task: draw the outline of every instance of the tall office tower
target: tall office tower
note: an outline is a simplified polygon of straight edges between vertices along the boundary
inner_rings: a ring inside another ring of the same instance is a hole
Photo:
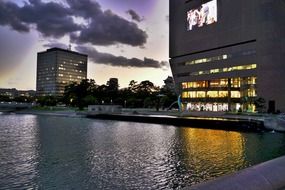
[[[89,56],[80,53],[68,50],[57,48],[51,48],[43,52],[39,52],[37,58],[37,77],[36,90],[38,96],[50,96],[48,95],[57,96],[63,96],[65,86],[73,82],[80,83],[81,80],[87,78],[87,57]]]
[[[218,111],[235,110],[254,111],[256,107],[254,103],[257,99],[266,106],[265,111],[273,112],[279,110],[285,113],[285,87],[284,83],[285,79],[285,1],[283,0],[210,0],[170,0],[170,62],[173,75],[175,82],[179,87],[184,109],[191,110],[199,110]]]

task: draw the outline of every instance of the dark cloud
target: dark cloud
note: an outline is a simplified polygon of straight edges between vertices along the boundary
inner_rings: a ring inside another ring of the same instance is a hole
[[[29,32],[31,28],[34,28],[46,37],[53,37],[58,38],[69,34],[72,42],[79,43],[90,43],[94,45],[109,45],[121,43],[133,46],[142,46],[146,43],[147,37],[146,32],[140,29],[138,25],[123,18],[115,14],[110,10],[103,11],[98,2],[89,0],[66,0],[67,5],[55,2],[42,2],[42,0],[30,0],[21,7],[15,3],[7,1],[0,0],[0,25],[6,25],[19,32]],[[86,24],[79,24],[74,22],[74,17],[80,17],[86,20]]]
[[[13,29],[19,32],[28,32],[32,26],[35,26],[37,30],[45,36],[50,36],[58,38],[63,36],[68,33],[80,30],[81,26],[73,22],[72,15],[71,11],[60,4],[52,2],[44,3],[39,0],[30,0],[29,3],[25,3],[24,6],[20,7],[15,3],[2,1],[0,3],[0,24],[9,26]]]
[[[67,0],[67,1],[71,8],[76,14],[80,15],[89,20],[90,24],[87,26],[78,34],[73,33],[70,37],[72,42],[79,43],[91,43],[94,45],[111,45],[120,43],[135,46],[143,46],[146,42],[148,36],[145,31],[139,29],[138,25],[132,22],[130,22],[119,16],[115,14],[110,10],[103,11],[100,6],[97,2],[92,2],[89,0]]]
[[[132,20],[134,20],[138,22],[140,22],[144,20],[144,19],[139,16],[134,10],[130,9],[131,10],[125,11],[131,16]]]
[[[20,9],[16,4],[10,2],[0,1],[0,25],[7,25],[11,27],[13,29],[20,32],[29,32],[29,27],[24,23],[21,20],[17,15]]]
[[[61,43],[52,41],[48,43],[43,45],[44,47],[49,48],[54,48],[55,47],[63,49],[68,49],[69,48],[68,45]]]
[[[24,22],[28,24],[35,24],[37,30],[45,36],[61,37],[68,33],[80,30],[82,27],[75,23],[74,22],[71,16],[73,15],[72,11],[60,4],[52,2],[44,3],[39,0],[30,0],[30,4],[26,4],[20,8],[19,13],[19,18]]]
[[[86,19],[95,17],[99,16],[103,14],[101,7],[99,3],[95,1],[85,0],[66,0],[66,1],[70,7],[70,9],[77,15],[86,18]]]
[[[164,61],[160,62],[156,60],[149,58],[144,58],[143,60],[136,58],[132,58],[130,59],[123,56],[116,56],[112,54],[108,53],[106,53],[98,52],[95,48],[83,46],[77,46],[75,49],[80,52],[87,54],[90,59],[94,62],[98,64],[104,64],[114,66],[126,67],[130,67],[147,68],[145,67],[154,68],[158,68],[167,67],[168,63]]]

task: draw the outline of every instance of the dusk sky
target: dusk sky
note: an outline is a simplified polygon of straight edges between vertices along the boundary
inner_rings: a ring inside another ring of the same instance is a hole
[[[120,87],[127,87],[131,80],[135,80],[139,82],[143,80],[149,80],[160,86],[163,85],[163,80],[172,75],[170,69],[168,61],[169,55],[168,51],[169,47],[169,27],[168,14],[169,5],[167,0],[0,0],[0,88],[35,89],[36,83],[36,64],[37,52],[44,51],[51,47],[56,47],[67,48],[70,43],[72,50],[88,54],[88,72],[87,77],[95,80],[97,84],[105,84],[108,79],[112,77],[119,78]]]

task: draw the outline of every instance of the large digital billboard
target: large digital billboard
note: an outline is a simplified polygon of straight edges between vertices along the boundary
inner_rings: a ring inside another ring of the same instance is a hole
[[[193,30],[197,28],[212,24],[216,22],[217,22],[217,0],[213,0],[203,4],[198,8],[196,9],[192,9],[188,11],[187,12],[187,29],[188,31]]]

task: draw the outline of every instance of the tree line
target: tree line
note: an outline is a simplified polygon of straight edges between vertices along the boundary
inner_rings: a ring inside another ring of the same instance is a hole
[[[154,108],[158,109],[160,108],[164,109],[169,107],[173,102],[177,100],[177,96],[174,90],[174,83],[172,88],[166,84],[161,87],[154,85],[151,81],[147,80],[143,81],[139,83],[133,80],[129,83],[128,87],[119,89],[118,78],[111,78],[106,84],[100,85],[96,84],[95,80],[91,79],[85,79],[78,83],[72,83],[66,86],[64,93],[62,97],[49,96],[37,97],[37,102],[42,106],[54,106],[61,103],[72,107],[78,107],[80,110],[89,105],[100,104],[113,104],[120,105],[126,108]]]
[[[119,89],[118,80],[113,78],[108,81],[106,85],[97,85],[94,80],[88,79],[82,80],[79,84],[75,83],[66,86],[64,94],[62,100],[66,105],[77,107],[81,109],[89,105],[96,104],[112,104],[121,105],[128,108],[155,108],[159,109],[160,107],[165,108],[177,99],[177,98],[173,90],[166,87],[166,84],[161,88],[155,85],[151,82],[147,80],[143,81],[139,83],[133,80],[129,82],[129,86],[126,88]]]

